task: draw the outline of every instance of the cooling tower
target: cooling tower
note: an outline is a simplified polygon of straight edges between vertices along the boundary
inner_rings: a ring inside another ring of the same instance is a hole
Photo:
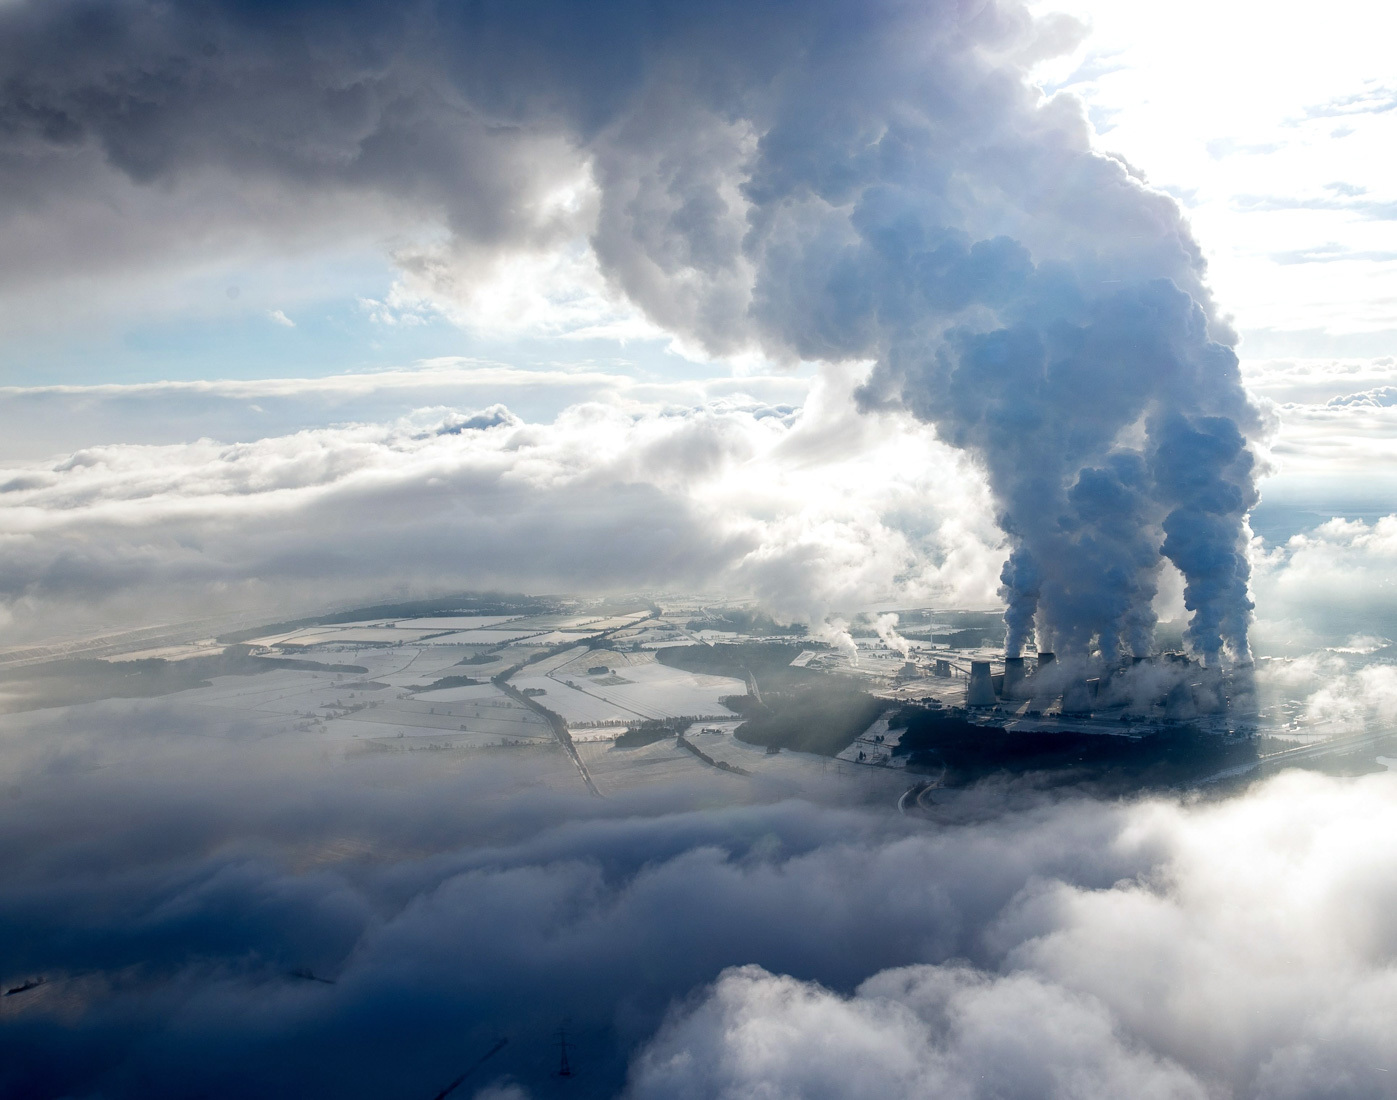
[[[993,706],[997,701],[992,682],[989,661],[972,661],[969,683],[967,690],[966,706]]]
[[[1040,652],[1037,658],[1036,671],[1040,673],[1055,661],[1055,654],[1052,652]]]
[[[1005,668],[1003,680],[1003,697],[1011,699],[1020,698],[1025,694],[1024,683],[1026,676],[1026,671],[1024,657],[1005,657]]]
[[[1064,692],[1061,709],[1064,714],[1082,714],[1089,713],[1093,707],[1092,696],[1086,679],[1075,678],[1068,683]]]

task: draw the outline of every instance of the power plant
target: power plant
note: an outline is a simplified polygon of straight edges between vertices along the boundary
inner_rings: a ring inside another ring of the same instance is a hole
[[[966,691],[966,705],[972,707],[993,706],[998,699],[992,682],[990,662],[981,660],[971,661],[969,681]]]
[[[1254,716],[1254,694],[1250,665],[1222,671],[1178,653],[1130,658],[1107,669],[1100,660],[1058,660],[1054,652],[1044,651],[1033,657],[1012,656],[996,659],[977,653],[919,653],[922,675],[938,682],[934,698],[942,705],[962,712],[970,722],[1009,729],[1034,730],[1067,729],[1138,737],[1166,725],[1187,722],[1232,733]],[[918,690],[915,684],[906,682],[905,692]]]
[[[1012,699],[1021,698],[1025,689],[1025,684],[1027,672],[1023,656],[1011,656],[1005,658],[1004,674],[1002,692],[1005,698]]]

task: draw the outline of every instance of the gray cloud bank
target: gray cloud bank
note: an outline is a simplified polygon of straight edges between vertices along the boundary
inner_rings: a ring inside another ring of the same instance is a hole
[[[699,1097],[797,1096],[1296,1097],[1392,1095],[1390,1035],[1397,1018],[1393,778],[1335,780],[1293,772],[1237,798],[1213,803],[1040,803],[966,824],[933,826],[820,798],[725,807],[719,786],[663,787],[603,803],[586,799],[559,753],[521,765],[478,758],[465,767],[423,757],[326,757],[315,747],[248,741],[164,702],[102,705],[7,720],[0,742],[8,777],[0,814],[0,973],[8,988],[41,973],[48,984],[0,1001],[0,1092],[18,1096],[432,1095],[503,1036],[511,1043],[472,1088],[509,1076],[531,1096],[552,1096],[557,1023],[570,1017],[580,1096]],[[985,790],[981,810],[1004,805]]]
[[[0,462],[20,465],[58,461],[85,447],[119,444],[173,445],[206,438],[229,445],[334,425],[381,422],[408,416],[426,407],[470,411],[502,403],[523,420],[546,423],[576,404],[591,402],[614,404],[632,416],[703,406],[761,406],[784,415],[804,403],[812,384],[806,378],[784,374],[675,381],[619,373],[611,363],[584,369],[521,369],[486,361],[446,358],[418,363],[413,368],[315,377],[12,387],[0,387],[0,416],[10,429],[0,441]]]
[[[799,410],[737,394],[697,406],[609,398],[572,405],[551,422],[529,424],[499,405],[476,410],[425,409],[393,422],[314,429],[247,442],[92,446],[52,462],[13,464],[0,474],[0,599],[8,638],[16,642],[105,619],[115,624],[256,608],[321,607],[334,599],[375,598],[394,583],[426,592],[493,588],[588,592],[716,586],[757,596],[782,615],[819,623],[832,609],[861,605],[901,584],[905,592],[989,601],[999,537],[982,490],[949,449],[917,441],[895,417],[860,417],[848,396],[854,379],[827,372]]]
[[[137,438],[192,426],[228,430],[225,439],[92,445],[51,458],[0,463],[0,636],[13,645],[106,625],[112,629],[262,609],[268,621],[342,600],[372,601],[397,584],[423,594],[493,587],[593,594],[691,586],[756,597],[783,616],[814,622],[882,600],[990,606],[1005,544],[985,481],[959,452],[927,438],[906,414],[859,415],[850,394],[863,375],[827,369],[811,381],[744,378],[698,384],[654,383],[599,373],[532,372],[457,366],[422,371],[313,380],[26,389],[0,392],[0,406],[48,439],[47,415],[81,424],[94,418]],[[1290,542],[1251,546],[1265,653],[1339,642],[1357,632],[1387,634],[1394,609],[1382,582],[1393,553],[1387,522],[1329,525]],[[408,409],[430,396],[477,398],[508,391],[526,410],[540,402],[565,406],[551,418],[525,418],[500,405],[416,408],[395,420],[297,428],[396,402]],[[1317,408],[1310,436],[1299,414],[1283,445],[1314,447],[1364,410]],[[236,432],[269,420],[290,430],[238,443]],[[1348,439],[1362,461],[1379,460]]]
[[[1172,199],[1147,190],[1126,165],[1093,152],[1079,107],[1066,97],[1045,101],[1023,81],[1024,67],[1077,34],[1068,20],[1034,21],[1017,3],[593,4],[444,5],[60,2],[0,9],[0,184],[7,279],[130,265],[249,224],[274,239],[284,225],[341,224],[369,206],[388,222],[438,224],[447,237],[397,250],[406,284],[418,293],[464,304],[505,258],[585,246],[609,286],[661,328],[712,353],[878,363],[862,401],[909,409],[984,468],[1012,554],[1002,574],[1011,650],[1033,636],[1067,656],[1098,649],[1105,662],[1149,647],[1159,573],[1166,557],[1185,575],[1191,645],[1208,659],[1247,659],[1249,610],[1244,515],[1256,499],[1250,438],[1262,428],[1240,385],[1232,335],[1213,311],[1199,253]],[[105,198],[171,195],[171,219],[139,209],[103,216]],[[235,205],[198,201],[222,188],[243,196]]]

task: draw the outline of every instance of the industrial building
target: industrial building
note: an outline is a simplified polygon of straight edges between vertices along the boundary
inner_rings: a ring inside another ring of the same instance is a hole
[[[1255,709],[1250,667],[1223,671],[1209,668],[1177,652],[1129,660],[1115,668],[1103,669],[1085,661],[1060,661],[1049,651],[1023,656],[994,657],[983,651],[969,652],[921,650],[916,657],[920,675],[914,679],[905,668],[896,677],[898,697],[934,699],[938,704],[960,711],[972,722],[1009,729],[1041,730],[1060,729],[1138,736],[1170,724],[1189,722],[1226,733],[1244,730]]]

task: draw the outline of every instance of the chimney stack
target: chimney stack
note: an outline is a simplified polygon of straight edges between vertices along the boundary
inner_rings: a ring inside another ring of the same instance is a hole
[[[1003,694],[1005,698],[1013,699],[1022,697],[1026,675],[1025,662],[1022,656],[1005,658],[1005,668],[1003,682]]]
[[[1087,681],[1082,678],[1075,678],[1068,685],[1064,693],[1061,706],[1062,714],[1082,714],[1089,713],[1092,709],[1092,697]]]
[[[989,661],[972,661],[970,677],[966,697],[966,705],[974,707],[983,706],[992,706],[997,702],[991,678],[991,667]]]

